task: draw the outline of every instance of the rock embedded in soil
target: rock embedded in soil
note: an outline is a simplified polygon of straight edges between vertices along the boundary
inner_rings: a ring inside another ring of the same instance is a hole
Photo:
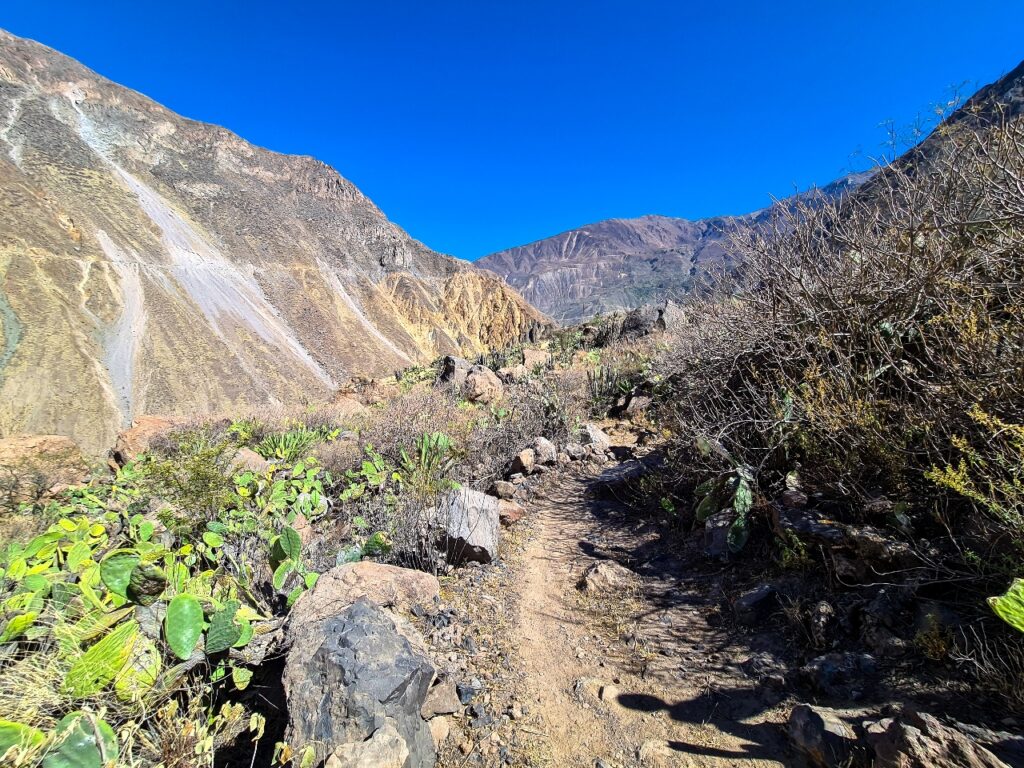
[[[632,571],[611,560],[604,560],[589,566],[579,581],[579,587],[584,593],[592,595],[603,595],[623,592],[634,585],[637,576]]]
[[[586,451],[583,445],[579,443],[569,443],[565,445],[565,452],[570,459],[574,461],[582,460],[586,456]]]
[[[510,499],[514,496],[516,489],[515,485],[509,481],[499,480],[494,483],[493,490],[493,495],[497,496],[500,499]]]
[[[499,516],[500,522],[503,527],[511,527],[520,521],[525,515],[525,510],[521,505],[514,501],[502,499],[499,502]]]
[[[446,552],[449,563],[456,565],[467,562],[490,563],[498,559],[500,516],[498,499],[468,488],[464,487],[449,492],[442,500],[438,508],[431,513],[431,524],[440,530],[439,546]]]
[[[794,748],[805,756],[811,764],[820,768],[837,768],[860,764],[858,760],[863,756],[863,747],[859,745],[856,732],[835,710],[803,704],[799,704],[791,711],[787,728],[787,734]]]
[[[551,359],[551,354],[545,351],[536,349],[523,349],[523,365],[531,372],[538,368],[546,366]]]
[[[369,739],[362,742],[345,744],[337,748],[324,764],[324,768],[404,768],[410,756],[410,751],[404,739],[391,722],[386,722],[383,726],[375,730]]]
[[[428,720],[437,716],[451,714],[462,711],[463,706],[458,693],[456,685],[450,678],[445,677],[437,681],[429,691],[421,710],[422,717]]]
[[[174,430],[178,425],[177,421],[164,417],[143,415],[133,420],[129,429],[122,431],[118,436],[114,447],[111,452],[114,459],[122,465],[134,460],[143,453],[149,450],[157,439]]]
[[[737,622],[744,626],[753,626],[770,616],[779,606],[777,589],[773,585],[766,584],[747,591],[736,600],[733,606]]]
[[[333,616],[291,628],[292,646],[288,653],[283,679],[287,698],[289,722],[285,739],[299,754],[307,746],[315,746],[318,762],[334,754],[341,766],[374,764],[356,761],[374,753],[385,764],[406,749],[407,757],[398,764],[412,768],[433,766],[436,756],[430,730],[420,713],[436,670],[428,658],[401,633],[394,619],[368,599],[361,598]]]
[[[824,654],[810,661],[799,670],[800,679],[813,690],[823,695],[839,698],[859,699],[864,690],[872,686],[877,670],[877,662],[874,657],[868,654],[849,652]]]
[[[462,391],[469,373],[470,365],[465,359],[453,356],[446,356],[442,362],[441,371],[439,375],[439,382],[446,383],[450,383],[458,391]]]

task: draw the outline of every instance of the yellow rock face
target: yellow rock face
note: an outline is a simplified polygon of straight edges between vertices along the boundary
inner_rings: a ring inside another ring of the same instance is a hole
[[[102,452],[135,416],[154,413],[185,417],[272,404],[325,401],[352,375],[380,375],[448,353],[469,354],[524,339],[541,332],[549,321],[496,277],[426,248],[393,224],[347,180],[313,158],[281,155],[252,146],[224,129],[183,119],[140,95],[112,83],[50,49],[0,32],[0,436],[24,432],[72,435],[87,452]]]

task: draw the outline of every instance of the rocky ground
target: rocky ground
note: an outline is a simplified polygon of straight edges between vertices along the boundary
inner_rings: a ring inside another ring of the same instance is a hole
[[[943,706],[925,675],[882,663],[868,653],[810,651],[792,636],[773,583],[769,588],[751,567],[724,566],[707,558],[704,537],[677,537],[634,512],[623,490],[650,458],[625,428],[608,454],[556,467],[527,479],[515,491],[527,514],[506,536],[501,563],[458,571],[441,581],[447,625],[438,629],[422,621],[432,652],[458,686],[465,708],[446,717],[434,731],[440,737],[439,765],[686,766],[851,765],[866,758],[868,739],[877,755],[892,750],[892,765],[1021,765],[1021,739],[989,729],[933,721],[931,739],[921,721],[911,722],[919,705]],[[956,709],[958,717],[984,716],[966,704]],[[921,742],[905,747],[909,732]],[[1017,722],[1007,718],[1001,725],[1014,730]],[[1000,753],[1002,763],[981,745]]]

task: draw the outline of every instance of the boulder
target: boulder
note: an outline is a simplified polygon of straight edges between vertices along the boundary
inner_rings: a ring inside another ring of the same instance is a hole
[[[77,444],[70,438],[58,435],[21,435],[0,439],[0,490],[1,502],[13,509],[20,503],[38,500],[69,486],[81,483],[88,479],[89,468]]]
[[[857,744],[857,736],[853,728],[843,720],[835,710],[812,706],[805,704],[797,704],[790,713],[787,729],[788,737],[794,748],[805,756],[812,765],[822,768],[844,768],[856,764],[857,760],[863,756],[863,749]]]
[[[503,383],[508,384],[522,381],[528,378],[530,371],[522,364],[514,366],[507,366],[497,369],[496,374]]]
[[[525,368],[532,372],[533,371],[547,366],[551,359],[551,353],[543,350],[535,349],[523,349],[523,364]]]
[[[336,566],[321,574],[314,588],[301,596],[290,611],[290,624],[297,628],[324,620],[364,597],[378,606],[408,613],[415,606],[432,606],[439,597],[439,583],[436,576],[423,572],[370,561],[361,561]]]
[[[593,452],[602,454],[608,451],[611,447],[611,440],[608,435],[595,425],[591,424],[587,424],[582,429],[580,433],[580,441],[585,446],[589,446]]]
[[[461,391],[465,384],[470,368],[470,364],[464,359],[452,356],[446,356],[442,362],[441,371],[439,375],[439,381],[443,383],[450,383],[457,390]]]
[[[874,752],[874,768],[1008,768],[1007,764],[967,735],[952,727],[943,724],[932,715],[904,709],[898,716],[865,724],[865,739]]]
[[[554,465],[557,461],[557,447],[550,441],[542,436],[538,436],[535,441],[533,447],[537,463],[544,465]]]
[[[235,453],[231,461],[232,466],[238,471],[243,471],[247,470],[256,473],[262,473],[267,471],[271,466],[271,462],[260,455],[251,449],[246,447],[241,447]]]
[[[140,455],[148,450],[156,439],[166,434],[179,426],[178,422],[168,418],[157,416],[141,416],[132,421],[130,428],[119,434],[112,452],[113,459],[122,465],[134,460]]]
[[[507,481],[501,480],[495,482],[493,489],[493,495],[497,496],[500,499],[510,499],[514,496],[516,488],[514,484]]]
[[[604,560],[590,566],[585,572],[578,585],[582,592],[592,595],[600,595],[625,591],[635,584],[635,573],[611,560]]]
[[[511,471],[513,474],[518,473],[527,475],[533,472],[536,462],[536,456],[535,451],[530,447],[519,452],[512,462]]]
[[[754,626],[765,619],[778,608],[778,591],[773,585],[765,584],[746,592],[737,599],[733,606],[737,622],[744,626]]]
[[[489,404],[495,402],[500,399],[503,393],[503,386],[495,373],[485,366],[479,365],[474,365],[469,370],[466,376],[462,391],[467,400],[474,403]]]
[[[503,499],[499,501],[499,518],[500,522],[503,527],[511,527],[520,521],[525,515],[525,511],[522,506],[514,501]]]
[[[370,738],[362,742],[345,744],[337,748],[325,763],[324,768],[403,768],[411,755],[407,744],[391,721],[386,721],[384,725],[374,731]]]
[[[435,764],[436,754],[429,727],[420,714],[435,672],[427,656],[419,650],[400,632],[394,619],[367,599],[363,597],[329,618],[292,627],[293,641],[287,656],[283,678],[289,719],[285,739],[298,754],[308,746],[315,747],[315,765],[333,756],[336,766],[396,765],[405,768],[426,768]]]
[[[489,563],[497,559],[500,521],[499,504],[497,499],[466,487],[448,492],[431,516],[432,524],[439,529],[439,546],[446,552],[449,563],[456,565],[466,561]]]

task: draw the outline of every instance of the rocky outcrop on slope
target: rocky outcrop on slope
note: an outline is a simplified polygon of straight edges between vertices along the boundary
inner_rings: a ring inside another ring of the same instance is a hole
[[[469,354],[538,336],[548,321],[497,278],[423,246],[387,219],[375,205],[333,169],[309,157],[286,156],[255,147],[225,129],[184,119],[137,93],[113,83],[49,48],[0,31],[0,398],[0,434],[53,433],[74,436],[87,451],[96,452],[111,444],[118,429],[145,412],[185,416],[286,402],[326,400],[338,384],[357,374],[382,374],[448,353]]]

